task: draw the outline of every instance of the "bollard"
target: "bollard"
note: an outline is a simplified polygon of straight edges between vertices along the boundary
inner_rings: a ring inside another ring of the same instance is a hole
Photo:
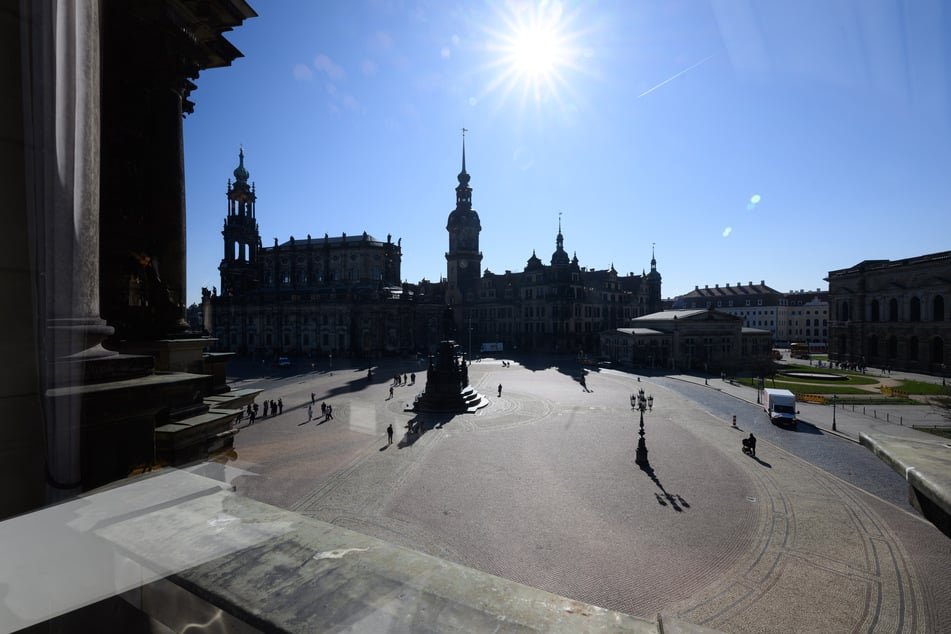
[[[736,415],[733,415],[732,418],[732,427],[735,428],[736,428]]]

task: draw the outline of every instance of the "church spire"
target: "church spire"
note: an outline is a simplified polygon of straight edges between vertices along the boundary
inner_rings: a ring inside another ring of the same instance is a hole
[[[468,130],[466,128],[462,128],[462,168],[461,172],[466,174],[465,150],[465,134]]]
[[[553,265],[568,265],[570,262],[568,254],[564,250],[563,244],[564,240],[561,223],[561,212],[559,212],[558,227],[558,232],[556,238],[556,251],[552,254],[551,263]]]
[[[469,186],[470,176],[466,171],[465,148],[465,133],[469,131],[465,128],[462,128],[462,168],[457,178],[459,183],[456,188],[457,196],[457,210],[468,211],[471,207],[471,189]]]

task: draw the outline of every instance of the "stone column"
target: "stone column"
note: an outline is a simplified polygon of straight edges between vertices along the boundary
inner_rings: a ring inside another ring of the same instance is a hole
[[[114,355],[99,344],[113,331],[99,315],[99,283],[100,57],[99,52],[100,0],[40,0],[21,4],[28,63],[23,64],[29,88],[25,91],[29,186],[27,206],[31,210],[35,266],[37,270],[38,320],[45,335],[40,337],[41,381],[48,395],[50,389],[82,384],[84,361]],[[47,502],[66,498],[80,492],[80,403],[77,397],[46,398],[44,415],[46,428]]]
[[[150,229],[159,239],[155,240],[160,274],[174,308],[164,316],[166,323],[160,325],[167,334],[187,330],[187,322],[185,318],[186,280],[186,230],[182,95],[176,84],[184,81],[183,77],[174,76],[167,79],[171,86],[163,87],[156,96],[160,101],[156,106],[156,127],[153,139],[156,148],[161,148],[156,154],[156,158],[161,156],[162,163],[153,165],[157,173],[164,175],[162,181],[156,184],[153,213],[149,217],[152,223]]]

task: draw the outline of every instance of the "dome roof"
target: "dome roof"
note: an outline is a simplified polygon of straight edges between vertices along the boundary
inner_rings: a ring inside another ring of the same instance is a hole
[[[249,177],[249,172],[244,166],[243,159],[244,161],[243,146],[239,152],[239,166],[235,169],[233,173],[236,181],[242,183],[246,183]]]

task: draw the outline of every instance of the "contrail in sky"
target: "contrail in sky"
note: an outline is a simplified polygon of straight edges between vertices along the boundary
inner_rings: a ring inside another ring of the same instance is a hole
[[[698,62],[679,72],[659,83],[637,96],[638,99],[650,93],[663,86],[693,69],[703,64],[715,56],[716,56],[716,52]]]

